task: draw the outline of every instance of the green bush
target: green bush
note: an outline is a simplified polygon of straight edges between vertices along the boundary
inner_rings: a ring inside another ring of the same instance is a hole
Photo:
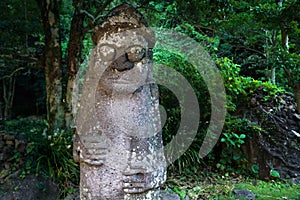
[[[250,77],[245,77],[240,75],[240,66],[236,64],[230,59],[225,57],[216,59],[216,62],[219,68],[224,81],[224,83],[227,95],[227,106],[228,112],[220,141],[222,146],[221,151],[220,160],[217,165],[218,169],[229,171],[234,171],[234,169],[245,169],[247,161],[241,150],[241,145],[245,143],[245,140],[259,134],[262,129],[253,122],[246,118],[242,118],[234,116],[237,108],[250,108],[251,98],[258,94],[263,97],[258,100],[264,102],[272,100],[275,96],[284,92],[284,89],[280,88],[269,82],[267,82],[256,80]]]
[[[250,139],[254,136],[258,136],[262,129],[257,125],[249,120],[245,118],[240,118],[233,116],[228,115],[226,119],[223,131],[221,137],[220,141],[222,146],[221,154],[220,155],[220,159],[217,165],[218,168],[222,170],[233,172],[237,169],[242,171],[247,169],[247,160],[244,154],[241,149],[241,147],[245,142],[247,138]]]
[[[26,118],[21,118],[19,119],[5,122],[4,127],[5,131],[25,135],[27,140],[28,146],[26,150],[27,155],[26,160],[22,169],[21,177],[24,177],[26,174],[33,173],[37,175],[42,175],[53,178],[59,185],[62,193],[61,196],[65,196],[70,191],[72,191],[73,186],[78,184],[79,180],[79,167],[74,161],[72,155],[72,146],[73,132],[71,131],[57,130],[52,133],[47,132],[47,125],[46,120],[41,120]]]
[[[71,131],[57,130],[52,133],[48,134],[44,137],[37,141],[34,140],[35,148],[38,152],[37,158],[36,160],[37,164],[36,169],[36,174],[42,172],[55,178],[55,179],[59,184],[61,188],[62,196],[65,196],[68,192],[72,190],[73,185],[79,183],[79,167],[73,159],[72,149],[73,141],[73,132]]]
[[[42,133],[46,131],[47,129],[47,122],[46,120],[42,120],[36,119],[32,117],[33,118],[20,118],[8,121],[4,121],[4,128],[5,132],[16,132],[16,133],[25,135],[29,137],[33,133]]]
[[[272,97],[278,93],[283,93],[285,89],[278,87],[273,84],[269,82],[265,81],[256,80],[250,77],[245,77],[240,75],[240,70],[241,70],[239,65],[234,63],[230,58],[225,57],[223,58],[217,58],[216,63],[218,66],[223,79],[227,95],[227,107],[228,111],[235,111],[237,106],[241,104],[249,103],[251,98],[254,93],[261,89],[265,92],[263,100],[267,101],[271,97]]]
[[[172,168],[180,171],[181,172],[186,168],[196,166],[200,164],[202,160],[199,155],[199,151],[204,137],[207,126],[205,122],[209,120],[210,116],[210,107],[209,94],[205,84],[202,78],[200,73],[191,64],[178,54],[158,49],[154,49],[154,60],[156,64],[161,64],[168,67],[175,69],[179,73],[187,80],[193,89],[197,97],[199,105],[201,109],[200,122],[198,132],[191,145],[185,153],[177,160],[173,163]],[[167,88],[163,86],[159,85],[160,103],[165,109],[167,114],[166,122],[163,128],[163,139],[165,145],[169,143],[174,137],[177,134],[181,119],[181,109],[178,101],[175,95]],[[177,88],[183,92],[188,89],[181,86],[181,82],[179,83],[175,81],[171,82],[177,78],[170,78],[170,75],[168,73],[168,80],[170,80],[169,84],[173,84]],[[199,113],[189,113],[189,117],[193,117],[193,115],[199,115]],[[177,145],[181,145],[179,140]]]

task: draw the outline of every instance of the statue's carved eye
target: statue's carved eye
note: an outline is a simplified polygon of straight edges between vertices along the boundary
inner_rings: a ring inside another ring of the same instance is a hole
[[[106,61],[113,61],[115,59],[116,55],[116,50],[113,46],[107,45],[103,45],[98,48],[98,53],[100,56],[101,60]]]
[[[145,52],[146,52],[145,48],[144,48],[141,46],[135,45],[137,46],[132,46],[128,48],[125,52],[128,60],[131,62],[138,62],[142,60],[145,56]]]

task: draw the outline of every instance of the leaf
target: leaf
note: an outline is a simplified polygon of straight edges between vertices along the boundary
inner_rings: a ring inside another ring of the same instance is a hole
[[[239,155],[234,155],[233,157],[233,161],[234,159],[235,161],[240,159],[242,157]]]
[[[279,172],[273,169],[271,170],[270,171],[270,176],[277,178],[280,178],[280,176]]]
[[[259,165],[257,164],[253,164],[251,167],[251,169],[253,173],[258,174],[259,170]]]
[[[193,188],[193,191],[201,191],[201,188],[198,186],[197,186]]]
[[[239,138],[242,139],[246,138],[246,135],[245,134],[241,134]]]
[[[234,146],[236,145],[234,141],[230,139],[229,138],[229,142]]]
[[[174,190],[175,193],[179,194],[180,192],[180,190],[178,186],[175,186],[173,190]]]

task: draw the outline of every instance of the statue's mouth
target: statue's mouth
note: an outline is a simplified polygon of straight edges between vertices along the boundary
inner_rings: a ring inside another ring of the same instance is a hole
[[[129,80],[129,78],[130,76],[125,75],[128,73],[131,73],[127,70],[122,70],[122,71],[115,68],[110,68],[110,74],[108,78],[111,82],[111,83],[116,84],[127,84],[131,82],[131,80]]]

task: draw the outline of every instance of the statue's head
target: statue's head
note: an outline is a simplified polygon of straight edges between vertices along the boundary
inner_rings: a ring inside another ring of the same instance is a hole
[[[122,4],[111,11],[107,16],[103,23],[96,27],[93,36],[93,42],[97,45],[96,50],[96,59],[102,63],[100,67],[106,67],[99,82],[99,88],[109,93],[115,92],[118,93],[133,93],[142,86],[151,82],[152,82],[152,49],[155,43],[155,38],[154,33],[148,26],[144,18],[135,8],[128,4]]]

